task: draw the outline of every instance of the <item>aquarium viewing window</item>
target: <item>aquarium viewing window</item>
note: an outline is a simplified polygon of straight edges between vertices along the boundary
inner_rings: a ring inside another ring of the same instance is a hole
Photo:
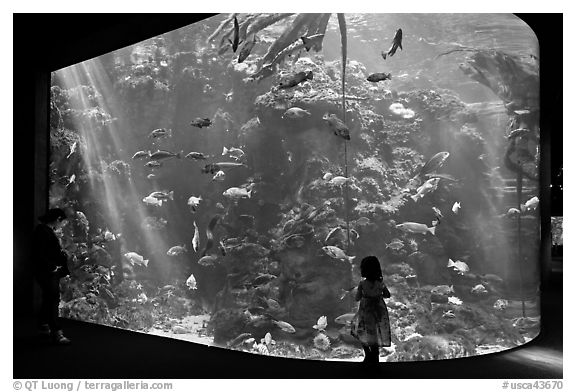
[[[539,68],[537,39],[528,26],[512,14],[241,14],[219,15],[51,73],[49,206],[64,208],[70,220],[58,234],[69,257],[70,278],[62,284],[60,316],[259,355],[322,360],[363,361],[363,345],[380,345],[376,360],[390,362],[459,358],[501,351],[530,341],[540,333]],[[367,256],[376,256],[390,298],[382,298],[382,288],[373,280],[362,281],[360,265]]]

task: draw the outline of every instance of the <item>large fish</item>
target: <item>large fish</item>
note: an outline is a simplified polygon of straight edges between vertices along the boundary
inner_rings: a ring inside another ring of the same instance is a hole
[[[162,128],[158,128],[160,129],[156,129],[151,132],[148,137],[153,138],[159,138],[166,137],[170,137],[172,133],[170,129]]]
[[[180,152],[176,153],[174,153],[167,151],[162,150],[158,150],[155,152],[150,154],[148,159],[150,160],[161,161],[159,160],[175,157],[179,159],[181,158],[181,154]]]
[[[129,260],[129,261],[132,265],[139,264],[137,265],[142,265],[147,268],[148,262],[150,260],[144,259],[144,257],[135,252],[128,252],[124,254],[124,257]]]
[[[195,252],[197,252],[199,247],[199,231],[195,221],[193,222],[195,230],[192,242],[193,248]]]
[[[233,40],[228,39],[228,40],[232,46],[233,52],[235,53],[238,48],[239,44],[242,42],[239,38],[239,25],[236,16],[234,16],[234,29]]]
[[[427,194],[437,189],[437,188],[440,178],[432,178],[428,180],[423,184],[423,185],[419,187],[416,194],[411,196],[410,197],[416,202],[421,198],[422,198]]]
[[[449,156],[449,152],[440,152],[436,154],[429,160],[426,163],[419,171],[418,176],[423,177],[427,174],[432,172],[436,170],[441,167]]]
[[[469,267],[465,262],[459,261],[454,262],[450,257],[447,266],[449,268],[455,268],[453,269],[459,273],[457,274],[464,275],[464,273],[471,271]]]
[[[336,115],[332,114],[324,113],[323,119],[328,123],[329,127],[334,133],[334,134],[343,138],[346,140],[350,140],[350,134],[349,129],[343,121],[339,119]]]
[[[223,192],[223,196],[227,197],[227,198],[236,200],[242,198],[250,198],[252,190],[248,191],[244,188],[232,187]]]
[[[321,49],[321,45],[324,35],[325,34],[316,34],[307,37],[303,36],[302,35],[301,39],[307,52],[314,47],[317,52]]]
[[[352,262],[357,257],[355,256],[347,256],[343,250],[335,246],[325,246],[321,248],[327,255],[335,259]]]
[[[282,89],[286,89],[294,87],[303,82],[307,80],[313,80],[313,71],[302,71],[297,73],[289,75],[286,77],[281,79],[278,88]]]
[[[527,211],[534,210],[536,209],[539,203],[539,201],[538,197],[535,196],[527,201],[525,204],[521,204],[521,211],[523,212]]]
[[[398,29],[395,34],[393,40],[393,42],[390,48],[387,53],[382,52],[382,56],[385,61],[387,56],[393,56],[396,52],[397,48],[400,48],[402,51],[402,29]]]
[[[291,333],[295,333],[296,331],[294,327],[290,324],[284,321],[279,321],[273,320],[272,322],[285,332]]]
[[[241,50],[237,61],[239,62],[237,63],[241,63],[250,55],[251,51],[256,43],[256,36],[254,33],[254,37],[253,40],[250,40],[246,41]]]
[[[138,151],[133,155],[132,159],[146,158],[149,157],[150,153],[150,151]]]
[[[391,73],[388,73],[388,74],[381,72],[383,73],[374,73],[368,76],[367,81],[371,82],[376,83],[380,81],[391,80]]]
[[[429,232],[434,235],[435,235],[435,231],[436,227],[428,227],[424,224],[412,222],[404,222],[404,223],[396,225],[396,228],[406,232],[413,233],[426,234]]]
[[[335,318],[334,321],[334,322],[338,324],[342,324],[346,325],[350,324],[355,315],[355,313],[346,313]]]

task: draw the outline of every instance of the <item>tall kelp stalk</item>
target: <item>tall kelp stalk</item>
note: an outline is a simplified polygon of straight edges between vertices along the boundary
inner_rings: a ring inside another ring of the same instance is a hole
[[[342,82],[342,121],[346,124],[346,109],[345,86],[346,65],[347,59],[347,44],[346,23],[344,13],[337,13],[341,37],[342,63],[342,74],[341,78]],[[344,196],[345,214],[347,234],[347,247],[346,252],[348,252],[350,247],[349,213],[348,202],[348,180],[344,185]],[[347,140],[344,140],[344,176],[348,179],[347,150]]]

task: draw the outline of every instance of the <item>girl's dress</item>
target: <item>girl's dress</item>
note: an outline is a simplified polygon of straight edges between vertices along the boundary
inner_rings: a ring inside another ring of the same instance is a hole
[[[363,345],[368,346],[390,347],[391,343],[391,337],[389,317],[387,308],[383,298],[390,298],[390,293],[382,281],[370,281],[365,279],[360,282],[356,296],[356,300],[360,300],[359,309],[352,321],[351,334],[358,339]]]

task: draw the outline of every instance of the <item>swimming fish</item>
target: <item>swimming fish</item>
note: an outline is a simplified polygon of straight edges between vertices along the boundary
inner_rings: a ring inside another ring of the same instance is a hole
[[[359,226],[362,226],[367,225],[371,223],[370,219],[366,217],[361,217],[355,221],[355,224]]]
[[[324,113],[323,120],[327,122],[329,127],[335,135],[339,136],[346,140],[350,140],[350,134],[349,129],[343,121],[339,119],[336,115],[332,114]]]
[[[435,231],[436,227],[428,227],[424,224],[412,222],[404,222],[404,223],[396,225],[396,228],[398,228],[403,231],[413,233],[426,234],[429,232],[434,235],[435,235]]]
[[[162,166],[162,163],[158,161],[150,161],[146,163],[145,166],[153,168],[156,168]]]
[[[194,230],[194,235],[192,241],[193,248],[195,252],[197,252],[199,247],[199,231],[195,221],[193,223],[195,231]]]
[[[163,201],[151,196],[148,196],[142,199],[142,201],[146,204],[148,205],[161,207],[163,202]]]
[[[238,48],[239,44],[242,42],[239,37],[239,25],[236,16],[234,16],[234,25],[233,36],[233,40],[228,39],[228,40],[232,46],[233,52],[235,53]]]
[[[148,196],[155,198],[159,200],[169,200],[167,199],[173,200],[174,191],[167,192],[165,191],[154,191]]]
[[[72,174],[69,178],[67,183],[65,187],[67,188],[74,182],[76,177],[75,174]]]
[[[404,243],[401,240],[397,239],[393,239],[392,242],[386,245],[386,248],[390,248],[395,250],[399,250],[403,248],[404,247]]]
[[[148,137],[153,138],[159,138],[166,137],[170,137],[172,133],[171,134],[171,129],[161,128],[157,129],[155,129],[150,133]]]
[[[465,262],[459,261],[454,262],[450,257],[447,266],[449,268],[454,268],[460,275],[464,275],[464,273],[471,271],[469,267]]]
[[[301,39],[307,52],[314,47],[317,52],[321,49],[321,45],[324,35],[325,34],[316,34],[307,37],[303,36],[302,35]]]
[[[376,83],[380,81],[391,80],[391,73],[385,74],[387,73],[373,73],[368,76],[367,81],[371,82]]]
[[[290,324],[284,321],[280,321],[272,320],[272,322],[285,332],[291,333],[295,333],[296,331],[294,327]]]
[[[252,188],[249,192],[244,188],[232,187],[223,192],[223,196],[224,196],[230,199],[236,200],[242,198],[250,198],[251,196]]]
[[[215,261],[219,260],[217,259],[219,258],[215,255],[206,255],[199,259],[198,262],[201,265],[206,266],[210,266],[214,265]]]
[[[320,331],[324,331],[327,326],[327,317],[325,316],[321,316],[317,321],[316,325],[313,326],[313,328],[318,330]]]
[[[417,189],[417,193],[414,195],[409,196],[416,202],[421,198],[422,198],[427,194],[437,189],[438,184],[440,179],[438,178],[432,178],[428,180],[425,183]]]
[[[333,174],[329,172],[328,172],[324,174],[323,179],[323,180],[328,181],[329,181],[333,178]]]
[[[223,150],[222,155],[226,155],[227,154],[237,160],[244,156],[245,154],[243,150],[239,148],[231,147],[229,148],[223,147]]]
[[[517,216],[521,214],[521,211],[516,208],[510,208],[504,216],[509,217],[507,218],[512,218]]]
[[[132,159],[147,158],[149,157],[150,153],[150,151],[143,151],[143,150],[135,153],[132,157]]]
[[[170,256],[177,256],[182,254],[186,252],[187,250],[184,244],[181,246],[179,245],[171,247],[167,252],[167,255]]]
[[[265,273],[261,273],[251,282],[254,287],[266,284],[273,280],[277,278],[277,276],[270,274]]]
[[[288,75],[280,80],[278,88],[281,89],[286,89],[294,87],[303,82],[307,80],[313,80],[313,71],[302,71],[297,73]]]
[[[434,206],[432,206],[432,208],[435,213],[438,220],[438,223],[442,217],[443,219],[443,216],[441,210]]]
[[[207,127],[211,126],[212,124],[211,120],[208,118],[197,118],[191,122],[190,125],[196,127],[200,128]]]
[[[353,262],[353,260],[357,257],[355,256],[347,256],[343,250],[335,246],[325,246],[321,248],[326,254],[332,258],[345,261]]]
[[[155,152],[150,154],[149,157],[150,160],[161,161],[159,160],[175,157],[179,159],[181,158],[181,153],[174,153],[167,151],[162,150],[158,150]]]
[[[250,333],[242,333],[235,338],[231,340],[227,343],[227,348],[231,348],[236,346],[243,342],[247,339],[251,337],[253,335]]]
[[[202,253],[202,257],[206,255],[208,250],[211,249],[214,244],[214,240],[213,231],[217,223],[221,216],[217,214],[212,217],[206,229],[206,235],[207,239],[205,247]]]
[[[196,290],[197,288],[197,283],[195,278],[193,274],[192,274],[187,278],[186,282],[186,286],[191,290]]]
[[[349,182],[349,178],[341,176],[336,176],[331,179],[329,183],[332,185],[340,186],[344,185],[348,180]]]
[[[144,259],[143,256],[142,256],[135,252],[128,252],[124,254],[124,257],[129,260],[129,262],[133,265],[137,264],[142,266],[147,267],[149,260]]]
[[[304,109],[302,109],[298,107],[292,107],[284,112],[281,117],[282,118],[290,118],[290,119],[306,117],[306,116],[310,116],[312,114],[310,112]]]
[[[184,157],[187,158],[197,160],[205,160],[209,157],[204,154],[199,152],[190,152]]]
[[[188,199],[187,204],[191,209],[194,212],[196,212],[196,208],[198,207],[201,200],[203,200],[201,196],[198,197],[192,196]]]
[[[424,177],[425,175],[434,171],[441,167],[449,156],[451,154],[448,152],[439,152],[429,159],[425,164],[420,170],[418,174],[420,177]]]
[[[449,310],[448,310],[442,314],[442,318],[455,318],[456,316],[453,312],[453,310],[451,309]]]
[[[77,145],[77,141],[75,141],[70,148],[70,152],[69,153],[66,157],[67,160],[76,150]]]
[[[335,323],[340,324],[346,325],[350,324],[352,320],[355,316],[355,313],[346,313],[335,318],[334,321]]]
[[[158,176],[155,174],[151,173],[147,175],[147,179],[152,180],[156,178]]]
[[[492,307],[498,310],[503,310],[507,308],[509,304],[507,299],[499,299],[497,300],[496,300]]]
[[[538,197],[535,196],[527,201],[525,204],[521,204],[521,211],[523,212],[527,211],[534,210],[536,209],[539,203],[539,201]]]
[[[338,226],[334,228],[330,230],[330,231],[326,237],[324,241],[324,243],[326,243],[338,232],[342,230],[343,229],[339,226]]]
[[[220,182],[225,180],[225,172],[221,170],[217,172],[216,172],[212,178],[212,181],[220,181]]]
[[[455,202],[453,205],[452,210],[454,214],[457,214],[459,210],[461,207],[461,206],[460,202]]]
[[[247,40],[240,51],[239,56],[237,61],[238,63],[242,63],[250,54],[257,41],[256,39],[256,35],[254,34],[253,40]]]
[[[402,29],[398,29],[395,34],[393,38],[393,42],[387,53],[382,52],[382,56],[385,61],[387,56],[391,57],[395,54],[398,47],[402,50]]]
[[[454,296],[450,296],[449,298],[448,296],[448,303],[456,305],[462,305],[463,302],[459,298]]]
[[[470,292],[474,294],[483,294],[488,292],[483,284],[478,284],[472,288]]]

